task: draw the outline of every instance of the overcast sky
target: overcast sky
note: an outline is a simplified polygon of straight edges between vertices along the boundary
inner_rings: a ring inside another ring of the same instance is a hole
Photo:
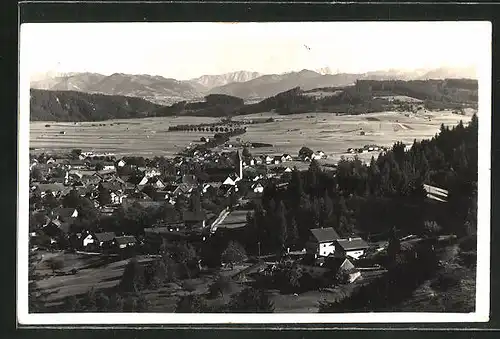
[[[114,73],[149,74],[184,80],[207,74],[218,74],[242,70],[255,71],[267,74],[328,67],[335,71],[356,73],[376,70],[434,68],[445,66],[460,67],[476,66],[490,38],[486,33],[490,27],[481,22],[450,22],[380,23],[371,22],[359,23],[341,23],[88,23],[22,24],[21,29],[21,67],[28,67],[31,74],[46,72],[94,72],[108,75]]]

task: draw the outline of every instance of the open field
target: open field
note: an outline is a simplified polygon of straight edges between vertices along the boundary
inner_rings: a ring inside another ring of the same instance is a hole
[[[471,115],[462,116],[449,111],[427,112],[416,114],[406,114],[398,112],[387,112],[358,115],[340,115],[325,113],[312,113],[283,116],[272,113],[264,113],[235,117],[234,121],[255,118],[273,117],[275,122],[247,126],[247,133],[238,137],[245,141],[271,143],[273,147],[252,149],[253,154],[277,154],[288,153],[295,157],[304,144],[314,150],[323,150],[328,156],[327,162],[336,162],[351,147],[361,147],[367,144],[376,144],[380,146],[390,146],[396,141],[411,143],[415,139],[430,138],[438,132],[441,124],[456,125],[461,119],[468,123]],[[167,132],[169,126],[181,124],[191,124],[217,122],[219,118],[191,117],[162,117],[154,118],[75,123],[30,122],[30,147],[35,148],[37,152],[46,151],[80,149],[111,152],[121,155],[132,154],[146,156],[171,156],[191,143],[196,143],[201,136],[210,136],[208,132]],[[369,159],[374,153],[359,154],[360,159]]]
[[[37,265],[37,271],[40,275],[49,277],[37,281],[38,287],[45,292],[50,293],[47,299],[48,303],[57,302],[66,297],[85,293],[92,287],[97,290],[110,288],[117,285],[120,280],[128,260],[122,260],[109,263],[102,263],[98,267],[84,268],[97,263],[97,256],[88,255],[74,254],[60,252],[55,254],[52,253],[44,254],[43,260]],[[79,269],[77,273],[73,275],[61,275],[63,276],[52,275],[46,264],[46,260],[50,258],[59,258],[64,260],[65,267],[61,270],[71,270],[73,267]],[[153,259],[144,257],[138,257],[139,262],[146,262]]]
[[[464,116],[455,114],[449,111],[441,112],[427,112],[416,115],[412,114],[408,116],[398,112],[387,112],[358,115],[350,115],[338,116],[326,113],[311,113],[282,116],[270,113],[235,117],[234,120],[247,119],[254,117],[273,117],[276,122],[249,126],[246,133],[240,138],[254,142],[269,142],[275,146],[271,148],[259,148],[252,152],[271,154],[290,153],[295,157],[302,146],[306,146],[314,150],[323,150],[328,156],[327,162],[336,161],[342,156],[353,157],[345,153],[348,147],[358,148],[368,144],[375,144],[381,146],[390,146],[397,141],[412,143],[414,139],[421,139],[433,137],[439,130],[441,123],[448,125],[456,125],[461,119],[465,122],[470,121],[471,115]],[[367,160],[377,153],[358,154],[359,158]]]
[[[247,213],[250,211],[246,210],[235,210],[230,212],[227,216],[218,226],[218,228],[224,228],[231,229],[243,227],[246,225],[246,219]]]

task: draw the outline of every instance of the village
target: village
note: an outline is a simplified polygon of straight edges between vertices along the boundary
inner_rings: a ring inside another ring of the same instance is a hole
[[[186,241],[195,245],[221,234],[229,242],[240,238],[241,231],[247,226],[252,203],[261,199],[266,186],[271,182],[281,189],[286,189],[294,170],[286,164],[295,161],[309,162],[327,158],[322,151],[313,152],[304,147],[295,158],[289,154],[252,156],[246,147],[241,150],[219,153],[208,150],[191,152],[192,156],[179,156],[173,159],[132,157],[116,158],[114,154],[88,152],[76,150],[66,154],[30,155],[30,247],[32,252],[39,251],[98,254],[120,258],[129,258],[139,255],[158,255],[164,242]],[[342,273],[346,283],[352,283],[361,277],[361,271],[379,270],[381,266],[356,268],[356,261],[375,248],[356,234],[343,238],[331,227],[310,229],[310,239],[303,248],[286,248],[288,263],[295,262],[313,277],[320,276],[338,277]],[[236,263],[243,264],[241,270],[247,275],[258,273],[266,277],[283,263],[279,256],[260,253],[252,261],[250,257],[232,258],[220,263],[220,269]],[[115,215],[135,209],[160,216],[139,228],[109,224],[124,222]],[[76,274],[77,269],[60,263],[50,263],[58,275]],[[76,201],[82,197],[91,202],[92,206],[80,206],[76,203],[70,203],[72,198]],[[380,242],[375,244],[379,252],[386,244]],[[207,264],[198,260],[199,270]],[[235,276],[241,277],[241,272],[236,271]]]

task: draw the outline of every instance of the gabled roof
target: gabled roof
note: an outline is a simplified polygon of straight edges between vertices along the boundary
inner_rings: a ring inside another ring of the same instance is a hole
[[[135,237],[133,236],[117,236],[116,235],[115,240],[118,245],[125,245],[131,243],[136,243],[137,241]]]
[[[182,183],[176,188],[174,192],[179,193],[185,193],[183,194],[189,193],[192,188],[192,186],[188,184],[184,183]]]
[[[60,227],[62,223],[60,220],[54,219],[55,220],[51,220],[50,223],[56,225],[54,226]]]
[[[184,211],[183,216],[183,220],[186,221],[192,221],[190,222],[197,221],[202,221],[206,219],[206,213],[203,211],[196,212],[188,211]]]
[[[105,242],[112,241],[116,236],[114,232],[104,232],[102,233],[95,233],[94,235],[97,241],[101,242]]]
[[[347,251],[349,250],[364,249],[368,248],[369,246],[364,240],[358,237],[359,238],[343,239],[338,239],[337,241],[340,247]]]
[[[331,269],[335,271],[349,271],[355,269],[355,266],[348,258],[334,257],[331,253],[327,258],[325,262],[326,265]]]
[[[329,227],[330,228],[318,228],[309,230],[311,231],[311,232],[318,242],[326,242],[333,241],[339,239],[339,237],[335,230],[333,228]]]
[[[70,208],[56,207],[52,212],[54,216],[58,216],[63,219],[71,218],[74,212],[75,212],[75,208]]]

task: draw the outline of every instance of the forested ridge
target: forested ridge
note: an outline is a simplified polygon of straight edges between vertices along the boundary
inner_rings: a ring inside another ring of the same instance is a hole
[[[299,86],[252,104],[245,104],[242,98],[221,94],[211,94],[205,97],[205,101],[194,102],[180,101],[169,106],[161,106],[140,98],[94,94],[71,91],[59,91],[31,90],[31,120],[74,121],[87,121],[123,118],[134,118],[176,115],[222,117],[275,111],[279,115],[314,112],[324,112],[342,114],[357,114],[396,109],[410,110],[407,103],[390,102],[387,96],[404,95],[423,100],[421,105],[428,109],[461,109],[467,106],[477,107],[477,81],[466,79],[447,79],[445,80],[396,81],[360,81],[356,86],[332,87],[304,91]],[[331,95],[317,96],[316,92],[332,92]]]
[[[442,126],[439,134],[430,140],[414,141],[410,151],[405,152],[405,145],[398,142],[385,154],[371,160],[370,164],[364,164],[359,160],[340,160],[336,173],[322,171],[314,160],[306,172],[293,171],[287,188],[283,189],[272,183],[265,188],[262,203],[255,206],[253,214],[248,216],[249,222],[244,238],[249,251],[256,251],[255,244],[261,241],[263,250],[271,253],[292,246],[302,247],[309,235],[309,229],[319,227],[334,227],[341,235],[348,236],[354,232],[365,234],[387,233],[394,227],[416,233],[423,233],[425,221],[436,219],[448,231],[461,236],[475,234],[476,227],[478,120],[474,114],[469,126],[464,126],[462,122],[452,128]],[[442,204],[430,202],[423,187],[424,182],[449,190],[448,203]]]

